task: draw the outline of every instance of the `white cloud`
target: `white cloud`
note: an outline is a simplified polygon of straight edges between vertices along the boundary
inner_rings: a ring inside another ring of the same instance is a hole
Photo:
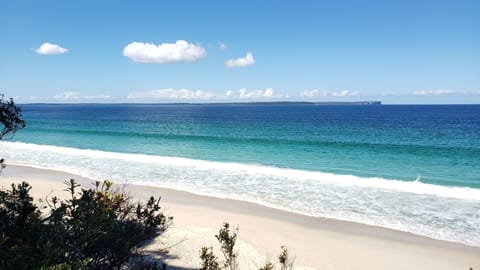
[[[344,90],[340,91],[322,91],[317,89],[314,89],[310,90],[305,90],[300,93],[300,96],[303,97],[313,98],[318,97],[341,97],[354,96],[358,96],[361,94],[357,91]]]
[[[326,91],[321,92],[317,89],[312,89],[314,90],[305,90],[300,93],[300,96],[303,97],[313,97],[322,96],[326,96]]]
[[[99,95],[83,96],[82,98],[87,100],[91,100],[106,99],[110,99],[111,97],[110,95],[100,94]]]
[[[174,43],[163,43],[159,45],[156,45],[152,43],[134,42],[127,45],[123,50],[123,55],[129,58],[135,62],[146,63],[154,63],[163,64],[179,62],[193,62],[200,59],[206,55],[206,50],[198,44],[189,43],[184,40],[179,40]]]
[[[52,44],[47,42],[44,42],[40,47],[35,50],[36,53],[44,55],[65,54],[64,53],[68,52],[68,49],[62,47],[56,44]]]
[[[95,95],[84,96],[79,93],[80,92],[70,91],[66,91],[57,94],[52,97],[55,100],[61,100],[65,101],[69,100],[82,101],[91,101],[108,99],[112,98],[110,97],[112,96],[103,94]]]
[[[423,90],[415,91],[414,90],[413,95],[418,96],[435,96],[452,94],[456,93],[455,91],[451,90],[446,90],[439,89],[435,90]]]
[[[57,94],[53,96],[53,99],[62,100],[74,100],[82,98],[79,92],[69,91],[65,91],[67,92],[62,92]]]
[[[282,92],[283,93],[276,93],[274,89],[270,88],[255,90],[250,90],[250,91],[244,88],[237,91],[230,90],[226,91],[223,97],[225,99],[254,99],[252,100],[258,99],[256,100],[263,99],[276,99],[287,98],[290,97],[286,94]]]
[[[356,96],[360,94],[356,91],[344,90],[343,91],[337,92],[332,92],[331,95],[337,97],[354,96]]]
[[[268,100],[286,98],[290,97],[284,93],[276,93],[274,89],[268,88],[261,90],[254,90],[240,89],[236,91],[232,90],[228,90],[222,94],[218,94],[213,92],[201,90],[175,89],[167,88],[169,89],[163,89],[129,93],[126,99],[147,100],[161,100],[165,101],[178,100],[184,100],[188,101],[201,100],[205,101],[208,100],[226,101],[231,100]]]
[[[228,68],[241,67],[246,67],[255,64],[255,60],[251,52],[247,52],[246,56],[244,57],[239,58],[235,59],[229,59],[229,60],[225,62],[225,64]]]
[[[163,89],[146,91],[140,92],[135,92],[131,93],[126,97],[129,99],[148,99],[169,100],[206,100],[210,99],[215,98],[214,94],[210,92],[201,90],[176,89]]]
[[[226,44],[222,42],[220,43],[219,44],[219,49],[223,51],[227,49],[228,48],[227,44]]]

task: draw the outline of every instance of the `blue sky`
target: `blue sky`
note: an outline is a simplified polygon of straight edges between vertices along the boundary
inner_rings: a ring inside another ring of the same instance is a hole
[[[387,103],[480,103],[480,1],[233,1],[45,1],[0,0],[0,91],[20,102],[217,102],[234,101],[293,100],[319,101],[381,100]]]

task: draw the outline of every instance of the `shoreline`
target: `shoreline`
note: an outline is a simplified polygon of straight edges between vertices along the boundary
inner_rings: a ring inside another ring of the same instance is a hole
[[[428,235],[420,234],[406,230],[397,229],[397,228],[368,223],[364,223],[360,221],[331,217],[327,217],[311,215],[297,211],[293,211],[284,207],[278,207],[253,200],[238,198],[230,198],[220,195],[220,196],[204,194],[204,192],[199,192],[195,193],[189,190],[183,189],[181,188],[177,189],[169,187],[162,187],[158,186],[153,183],[139,183],[134,181],[130,181],[130,179],[125,179],[127,183],[121,182],[116,185],[150,188],[160,190],[164,193],[176,192],[183,193],[193,197],[195,196],[199,198],[197,201],[202,201],[201,198],[208,198],[212,200],[225,200],[242,204],[249,204],[253,207],[258,207],[268,209],[282,213],[286,213],[304,218],[313,220],[317,219],[330,221],[327,224],[339,222],[340,224],[347,223],[358,224],[358,225],[376,228],[383,230],[406,233],[415,237],[425,238],[442,242],[480,248],[480,245],[474,245],[462,242],[458,242],[446,239],[432,237]],[[91,184],[94,180],[87,176],[83,176],[53,168],[45,168],[38,166],[22,164],[23,163],[12,163],[8,166],[22,168],[28,171],[28,169],[38,170],[74,176],[77,179],[84,179],[86,184]],[[222,207],[223,203],[218,205],[213,207]],[[229,211],[239,211],[235,209]],[[462,187],[453,187],[457,189]],[[306,221],[303,223],[311,223]],[[250,214],[255,213],[250,211]]]
[[[296,265],[318,268],[337,269],[408,269],[432,268],[441,269],[466,269],[470,267],[479,268],[480,248],[453,242],[438,240],[414,234],[371,225],[319,217],[313,217],[268,207],[249,202],[198,195],[184,191],[149,186],[127,185],[118,184],[136,199],[144,199],[152,195],[163,197],[161,203],[168,215],[174,216],[173,238],[183,235],[189,235],[188,240],[199,236],[189,234],[203,228],[198,245],[214,244],[213,235],[217,233],[222,223],[226,221],[233,225],[239,225],[240,229],[239,236],[241,249],[250,250],[249,257],[254,253],[256,260],[253,265],[265,263],[266,257],[275,258],[278,252],[281,245],[287,245],[296,258]],[[33,187],[32,191],[39,190],[35,183],[44,184],[46,189],[56,185],[58,189],[64,181],[73,178],[86,187],[91,187],[92,180],[64,172],[9,164],[0,177],[2,187],[9,185],[11,180],[28,181]],[[170,253],[183,252],[185,258],[192,260],[198,256],[198,251],[175,250],[175,248],[185,248],[179,243]],[[170,262],[180,266],[195,267],[177,259]],[[351,262],[346,262],[344,258],[350,258]],[[159,242],[168,242],[167,238]]]
[[[416,181],[399,180],[392,178],[370,177],[305,170],[252,163],[225,162],[170,156],[165,156],[142,153],[133,153],[113,152],[89,148],[83,149],[66,146],[59,146],[18,142],[0,142],[6,153],[2,156],[14,164],[32,166],[42,169],[60,170],[94,179],[112,179],[119,180],[123,183],[169,188],[191,192],[200,195],[241,200],[304,215],[354,222],[398,230],[446,241],[461,243],[473,246],[480,246],[480,232],[475,225],[480,222],[480,216],[468,214],[479,212],[480,189],[467,187],[442,185]]]

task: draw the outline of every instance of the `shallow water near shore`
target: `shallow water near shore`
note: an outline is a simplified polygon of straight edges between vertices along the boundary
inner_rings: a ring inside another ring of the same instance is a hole
[[[9,140],[1,142],[2,157],[14,163],[66,171],[87,177],[172,188],[210,196],[225,197],[249,201],[307,215],[327,217],[358,222],[406,231],[439,239],[480,246],[480,187],[480,106],[276,106],[242,105],[233,106],[207,105],[23,105],[24,114],[28,127]]]

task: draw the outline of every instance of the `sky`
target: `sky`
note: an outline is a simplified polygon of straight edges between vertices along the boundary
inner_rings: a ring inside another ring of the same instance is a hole
[[[0,0],[0,92],[20,103],[55,102],[63,103],[94,102],[104,103],[117,102],[140,103],[191,102],[306,101],[350,101],[377,100],[392,104],[480,103],[480,1],[455,0],[377,1],[360,0],[344,1],[263,0],[249,1],[132,1]]]

